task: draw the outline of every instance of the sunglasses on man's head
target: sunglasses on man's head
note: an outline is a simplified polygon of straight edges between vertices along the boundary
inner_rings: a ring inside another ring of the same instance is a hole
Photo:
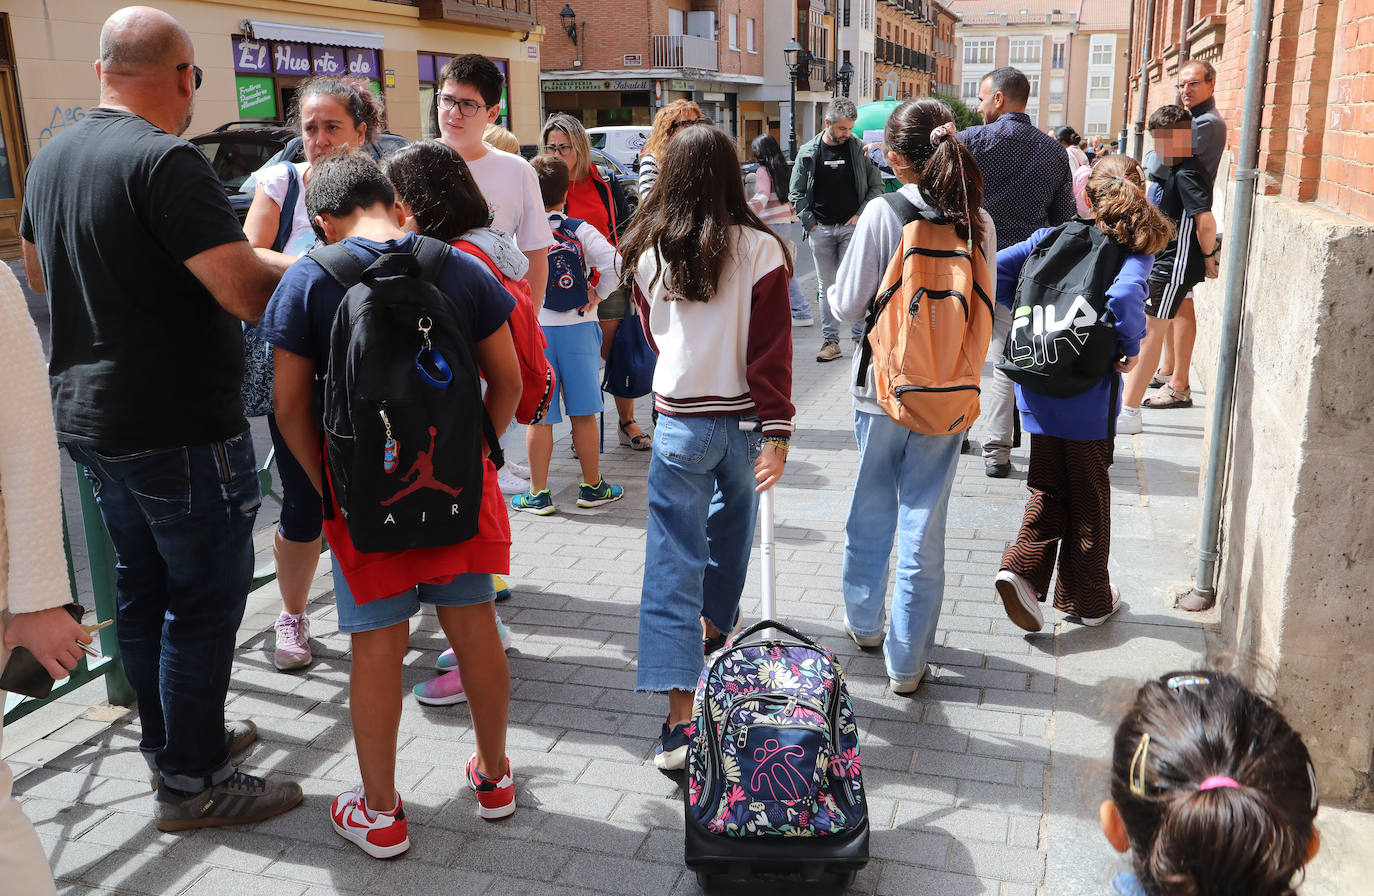
[[[669,127],[668,132],[671,136],[681,128],[699,124],[705,124],[707,120],[700,118],[693,119],[681,119],[672,123]]]
[[[199,90],[203,81],[203,72],[201,68],[189,62],[177,65],[176,69],[179,73],[189,67],[193,70],[194,76],[194,89]]]

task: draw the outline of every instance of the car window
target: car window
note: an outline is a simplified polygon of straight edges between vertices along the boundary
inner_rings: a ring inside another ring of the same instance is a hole
[[[591,133],[589,136],[592,148],[600,150],[605,148],[607,137],[606,133]]]
[[[280,144],[239,141],[220,142],[206,141],[195,144],[210,162],[226,191],[237,193],[247,178],[261,167],[279,148]]]
[[[593,148],[590,154],[593,164],[603,167],[607,167],[615,171],[619,174],[625,173],[621,165],[613,159],[602,152],[598,148]]]

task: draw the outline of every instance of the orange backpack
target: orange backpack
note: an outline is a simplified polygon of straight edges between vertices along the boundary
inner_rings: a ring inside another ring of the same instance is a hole
[[[948,220],[917,208],[897,192],[883,196],[903,223],[901,242],[869,307],[857,383],[864,385],[868,366],[872,363],[878,403],[894,421],[916,432],[933,435],[955,434],[969,429],[979,415],[980,374],[988,349],[993,320],[992,292],[995,288],[988,261],[980,245],[972,252]]]

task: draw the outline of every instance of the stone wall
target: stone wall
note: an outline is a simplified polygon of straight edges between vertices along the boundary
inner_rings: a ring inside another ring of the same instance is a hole
[[[1374,342],[1370,341],[1374,282],[1374,226],[1317,204],[1275,196],[1257,196],[1235,397],[1235,420],[1223,520],[1222,570],[1218,584],[1223,643],[1254,655],[1278,672],[1278,698],[1313,753],[1324,800],[1374,807],[1374,599],[1369,576],[1374,559],[1374,491],[1370,483],[1374,444]],[[1195,366],[1210,391],[1215,374],[1224,279],[1197,290],[1199,329]],[[1224,212],[1233,184],[1219,185],[1218,214],[1229,239],[1236,235]]]

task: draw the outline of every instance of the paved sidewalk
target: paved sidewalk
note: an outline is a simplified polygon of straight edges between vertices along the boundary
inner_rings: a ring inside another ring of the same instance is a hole
[[[616,446],[612,429],[602,463],[607,479],[627,486],[623,502],[591,511],[575,508],[577,467],[564,434],[557,443],[551,482],[561,512],[545,519],[514,513],[513,597],[498,608],[514,634],[509,750],[519,792],[516,815],[495,824],[479,819],[462,770],[473,743],[466,707],[425,707],[406,696],[400,734],[397,784],[406,801],[413,849],[395,861],[372,861],[332,832],[328,802],[359,779],[347,713],[348,640],[336,632],[327,564],[309,605],[318,659],[306,673],[279,674],[271,664],[271,625],[279,608],[274,585],[250,596],[227,712],[257,721],[261,738],[243,763],[250,771],[297,778],[307,793],[303,807],[254,827],[167,835],[156,832],[133,713],[100,705],[98,683],[5,730],[18,796],[39,830],[64,893],[315,895],[339,893],[452,894],[692,894],[699,890],[682,863],[682,813],[677,784],[651,766],[664,700],[633,692],[638,601],[644,570],[647,455]],[[873,831],[871,860],[851,893],[1025,896],[1100,893],[1119,863],[1097,831],[1096,807],[1105,792],[1106,743],[1112,726],[1140,679],[1198,661],[1204,653],[1203,623],[1168,608],[1191,577],[1204,409],[1150,413],[1145,436],[1119,439],[1113,478],[1113,575],[1129,606],[1098,630],[1063,623],[1029,637],[1007,621],[990,585],[1004,544],[1015,535],[1024,498],[1025,449],[1014,451],[1015,474],[1005,482],[985,479],[980,457],[962,457],[950,513],[946,595],[931,676],[913,698],[890,696],[880,654],[860,651],[843,634],[839,585],[844,520],[857,461],[847,389],[849,362],[816,364],[819,328],[795,330],[798,431],[778,500],[779,614],[840,652],[858,717]],[[429,677],[444,640],[431,613],[416,619],[405,677],[406,688]],[[745,619],[758,616],[757,565],[746,590]]]

